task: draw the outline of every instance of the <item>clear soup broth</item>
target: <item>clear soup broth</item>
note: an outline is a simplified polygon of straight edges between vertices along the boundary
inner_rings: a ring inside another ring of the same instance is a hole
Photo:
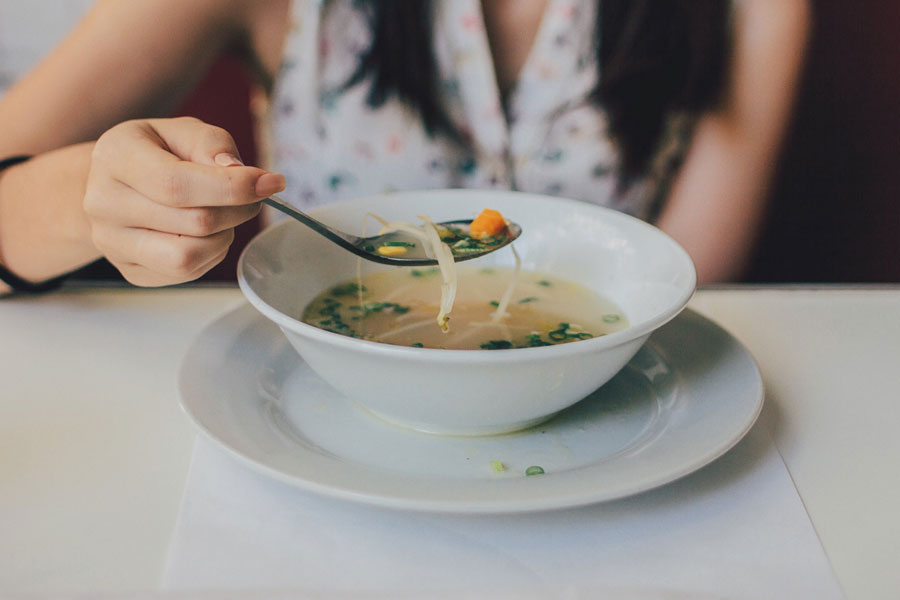
[[[496,319],[495,314],[515,272],[510,268],[480,268],[469,265],[457,266],[458,280],[457,294],[450,317],[450,330],[445,334],[436,321],[440,300],[441,275],[438,269],[400,269],[376,272],[338,285],[320,294],[304,310],[302,320],[310,325],[352,337],[402,346],[450,349],[504,349],[543,346],[571,342],[601,336],[627,328],[628,324],[623,312],[609,300],[580,285],[541,273],[520,270],[504,318]]]

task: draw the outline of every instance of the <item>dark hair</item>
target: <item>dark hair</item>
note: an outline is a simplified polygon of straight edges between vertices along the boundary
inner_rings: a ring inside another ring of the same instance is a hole
[[[711,108],[719,101],[730,53],[728,24],[730,4],[727,0],[600,0],[595,32],[597,61],[601,76],[589,99],[603,107],[609,116],[610,132],[621,152],[620,178],[627,179],[643,172],[652,158],[668,115],[678,111],[698,112]],[[440,99],[438,74],[432,50],[432,6],[429,0],[357,0],[369,12],[374,40],[348,85],[355,85],[370,76],[371,84],[367,100],[371,106],[381,106],[392,94],[419,112],[428,134],[445,136],[464,142],[461,133],[447,115]]]

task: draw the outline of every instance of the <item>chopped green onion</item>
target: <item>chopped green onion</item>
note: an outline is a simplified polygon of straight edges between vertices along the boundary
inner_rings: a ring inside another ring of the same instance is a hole
[[[545,280],[541,280],[537,282],[538,285],[546,287],[550,287],[552,285],[550,281]]]
[[[541,339],[540,335],[536,333],[531,333],[527,338],[526,342],[525,347],[535,347],[548,346],[552,344]]]
[[[481,344],[480,348],[488,350],[507,349],[513,348],[513,344],[508,340],[491,340],[488,343]]]
[[[518,301],[519,304],[534,302],[538,300],[538,298],[536,297],[527,297]]]
[[[411,347],[419,348],[423,348],[424,346],[422,343],[418,342],[411,344]]]
[[[525,476],[530,476],[541,475],[545,473],[544,469],[540,466],[529,466],[525,471]]]
[[[415,243],[408,242],[402,241],[388,241],[383,244],[383,246],[394,247],[415,247]]]
[[[365,286],[360,287],[354,282],[344,284],[333,287],[330,293],[333,296],[341,296],[354,294],[367,291]]]

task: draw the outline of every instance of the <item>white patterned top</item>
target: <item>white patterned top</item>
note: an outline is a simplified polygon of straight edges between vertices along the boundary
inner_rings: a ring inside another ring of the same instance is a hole
[[[440,137],[429,137],[417,116],[396,98],[375,109],[367,104],[368,82],[343,90],[372,39],[365,15],[352,0],[297,1],[293,3],[291,27],[271,109],[271,151],[275,165],[288,178],[284,198],[302,209],[341,199],[397,190],[455,188],[510,189],[573,198],[612,207],[645,219],[653,215],[662,184],[683,152],[686,135],[669,135],[651,170],[659,173],[629,187],[627,193],[616,193],[617,150],[608,135],[606,114],[587,99],[597,80],[594,31],[597,9],[595,0],[550,0],[531,51],[503,108],[479,0],[435,0],[434,49],[446,111],[457,127],[473,141],[468,150]]]

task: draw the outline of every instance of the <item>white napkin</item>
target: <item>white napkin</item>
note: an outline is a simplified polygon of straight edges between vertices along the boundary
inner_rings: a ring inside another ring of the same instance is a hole
[[[455,516],[395,511],[321,497],[256,474],[201,435],[198,441],[164,577],[164,588],[170,592],[225,590],[255,593],[268,590],[264,597],[292,597],[295,592],[312,599],[389,598],[707,598],[841,598],[841,592],[791,479],[767,431],[759,425],[735,448],[706,468],[667,486],[629,498],[577,509],[509,516]]]

